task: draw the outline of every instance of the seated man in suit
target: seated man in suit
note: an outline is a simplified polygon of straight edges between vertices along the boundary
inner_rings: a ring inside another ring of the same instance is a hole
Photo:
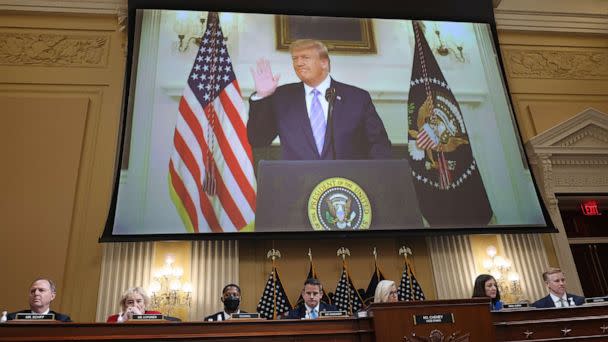
[[[71,318],[67,315],[50,310],[50,305],[56,296],[56,286],[52,280],[44,278],[38,278],[31,284],[29,292],[29,303],[30,309],[28,309],[8,314],[7,320],[11,320],[15,319],[18,313],[49,314],[54,314],[55,320],[65,322],[72,322]]]
[[[531,305],[534,307],[541,308],[562,307],[566,307],[580,305],[584,304],[584,297],[579,296],[572,294],[566,293],[566,283],[565,274],[558,268],[553,268],[543,273],[543,279],[549,291],[549,295],[536,301]]]
[[[212,315],[205,317],[203,321],[222,321],[226,320],[231,319],[231,314],[245,312],[240,310],[241,290],[239,286],[235,284],[228,284],[223,288],[222,292],[222,296],[220,299],[223,303],[224,307],[223,311],[220,311]]]
[[[304,305],[299,306],[289,311],[288,315],[284,318],[291,319],[300,319],[304,318],[309,319],[315,319],[319,317],[319,313],[325,311],[337,311],[337,308],[333,305],[327,304],[320,301],[323,296],[323,291],[321,283],[318,279],[310,278],[305,281],[303,290],[302,291],[302,296],[304,299]]]
[[[279,135],[283,160],[365,159],[391,159],[391,144],[382,121],[377,113],[369,93],[362,89],[336,81],[330,75],[330,61],[327,48],[321,41],[309,39],[301,39],[291,43],[290,50],[293,69],[301,82],[278,86],[279,76],[273,75],[269,62],[263,59],[257,61],[257,68],[252,70],[255,86],[255,93],[251,95],[247,131],[250,144],[254,147],[266,147]],[[329,112],[330,102],[333,109],[330,119]]]

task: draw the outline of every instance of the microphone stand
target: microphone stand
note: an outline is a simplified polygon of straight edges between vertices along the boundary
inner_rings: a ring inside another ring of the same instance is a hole
[[[325,98],[328,102],[328,111],[327,124],[329,132],[329,146],[332,152],[332,160],[336,160],[336,153],[334,143],[334,135],[333,114],[334,102],[336,97],[336,93],[335,88],[331,87],[326,90]]]

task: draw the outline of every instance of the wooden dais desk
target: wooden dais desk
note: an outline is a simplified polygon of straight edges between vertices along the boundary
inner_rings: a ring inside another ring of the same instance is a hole
[[[581,306],[562,308],[549,308],[543,309],[529,308],[514,310],[504,310],[492,313],[493,323],[495,328],[497,341],[581,341],[608,341],[608,305],[602,304],[588,304]]]

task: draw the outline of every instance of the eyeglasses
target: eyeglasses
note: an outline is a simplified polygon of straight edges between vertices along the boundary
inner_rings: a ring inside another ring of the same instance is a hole
[[[398,295],[398,291],[392,291],[388,293],[390,294],[388,295],[392,296],[396,296]]]

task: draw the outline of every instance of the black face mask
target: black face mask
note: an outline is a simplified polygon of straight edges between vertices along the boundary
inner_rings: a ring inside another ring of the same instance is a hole
[[[228,311],[236,311],[238,308],[240,304],[240,298],[231,296],[231,297],[224,298],[224,306],[227,312]]]

